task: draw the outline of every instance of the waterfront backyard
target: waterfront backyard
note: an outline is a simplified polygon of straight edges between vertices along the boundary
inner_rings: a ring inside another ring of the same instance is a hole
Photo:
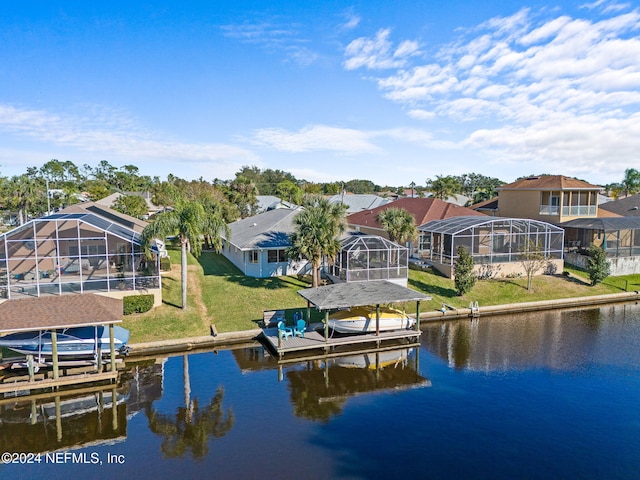
[[[286,309],[288,318],[293,318],[293,310],[305,308],[307,303],[296,292],[309,286],[310,278],[284,277],[261,279],[245,276],[223,256],[212,252],[203,252],[199,259],[188,255],[188,309],[184,312],[180,307],[180,264],[178,251],[170,251],[172,267],[162,278],[163,292],[163,305],[150,312],[125,317],[123,326],[131,330],[131,343],[209,335],[211,323],[221,332],[239,331],[258,328],[264,310]],[[640,289],[640,275],[607,278],[603,283],[594,287],[590,286],[586,273],[575,269],[565,268],[569,275],[540,276],[533,279],[534,292],[529,293],[526,288],[526,278],[518,278],[478,281],[470,293],[460,297],[456,294],[453,280],[444,277],[433,271],[409,270],[409,286],[430,296],[432,300],[422,305],[422,311],[439,310],[443,303],[456,307],[463,308],[476,301],[482,306],[617,293]],[[415,310],[414,303],[404,306],[409,313]]]

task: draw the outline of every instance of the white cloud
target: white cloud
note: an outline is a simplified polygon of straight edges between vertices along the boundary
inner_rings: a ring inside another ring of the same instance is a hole
[[[248,22],[241,24],[229,24],[220,26],[224,36],[236,39],[242,42],[257,45],[271,53],[284,55],[286,59],[305,67],[315,62],[320,56],[308,46],[309,42],[301,32],[300,28],[297,24],[283,23],[275,21],[265,21],[261,22]]]
[[[434,115],[459,124],[449,141],[509,159],[566,168],[568,173],[600,167],[608,171],[614,168],[621,170],[636,162],[639,145],[636,113],[640,108],[640,12],[636,10],[623,12],[620,4],[598,2],[592,5],[589,17],[576,18],[547,11],[535,12],[524,8],[511,16],[492,19],[462,33],[456,41],[442,47],[430,57],[412,57],[412,64],[394,61],[388,30],[381,30],[374,39],[356,39],[345,52],[347,69],[385,67],[393,71],[374,80],[385,97],[404,106],[409,116],[416,119],[433,119]],[[472,121],[483,125],[480,130]]]
[[[6,105],[0,105],[0,130],[18,138],[27,138],[45,144],[50,144],[60,148],[69,148],[87,152],[101,153],[105,156],[113,155],[136,159],[158,159],[184,162],[251,162],[257,157],[250,151],[233,145],[212,143],[204,144],[197,144],[161,139],[159,134],[153,134],[137,127],[133,121],[121,113],[103,109],[82,117],[54,114],[43,110],[21,109]]]
[[[273,128],[263,129],[256,131],[252,139],[257,144],[270,147],[285,152],[334,151],[348,154],[354,154],[369,153],[378,151],[378,147],[371,142],[371,137],[369,133],[353,129],[333,127],[324,125],[314,125],[305,127],[298,132],[294,132],[283,129]]]
[[[390,29],[383,29],[378,31],[374,38],[361,37],[354,40],[346,47],[345,52],[346,59],[344,65],[347,70],[352,70],[364,67],[368,69],[385,69],[398,68],[405,65],[409,57],[419,54],[419,44],[415,41],[404,41],[394,50],[392,42],[389,39]]]

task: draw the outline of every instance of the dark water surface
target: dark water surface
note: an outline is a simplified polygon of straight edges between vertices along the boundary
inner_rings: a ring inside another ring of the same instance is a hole
[[[596,309],[486,318],[424,325],[421,348],[279,365],[259,347],[179,356],[143,362],[128,371],[121,386],[58,399],[58,416],[54,397],[31,401],[20,398],[0,400],[0,452],[33,453],[15,459],[34,463],[0,465],[0,479],[113,478],[299,478],[570,479],[640,479],[640,305],[621,305]]]

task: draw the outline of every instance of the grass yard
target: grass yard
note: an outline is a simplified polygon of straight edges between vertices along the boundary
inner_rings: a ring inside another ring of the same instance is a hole
[[[180,251],[170,251],[172,265],[171,272],[162,276],[163,294],[163,305],[149,312],[125,317],[123,326],[131,330],[131,343],[206,335],[210,334],[210,324],[214,323],[219,332],[239,331],[256,328],[263,315],[263,310],[286,309],[289,321],[295,310],[306,308],[306,302],[296,292],[308,286],[307,280],[294,277],[285,277],[261,279],[244,276],[237,268],[221,255],[204,251],[199,259],[188,256],[188,308],[185,312],[181,308],[180,265]],[[430,295],[434,299],[421,305],[421,311],[438,310],[444,303],[457,307],[468,307],[470,302],[477,302],[482,306],[604,294],[640,289],[640,275],[607,278],[603,283],[591,288],[586,272],[566,267],[571,276],[541,276],[533,278],[533,293],[526,291],[527,278],[521,278],[478,281],[470,293],[461,297],[457,297],[453,280],[444,277],[430,269],[426,271],[409,270],[409,287]],[[411,302],[404,306],[409,313],[415,311],[415,303]],[[312,312],[318,320],[322,317],[312,308]]]

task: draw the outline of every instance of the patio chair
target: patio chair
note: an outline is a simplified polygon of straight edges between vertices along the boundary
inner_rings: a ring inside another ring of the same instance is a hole
[[[297,322],[296,326],[294,326],[293,332],[294,336],[299,336],[304,338],[306,329],[306,323],[304,319],[299,319]]]
[[[293,337],[293,329],[288,327],[285,327],[284,322],[280,321],[277,325],[278,329],[278,336],[280,340],[285,339],[289,337]]]

